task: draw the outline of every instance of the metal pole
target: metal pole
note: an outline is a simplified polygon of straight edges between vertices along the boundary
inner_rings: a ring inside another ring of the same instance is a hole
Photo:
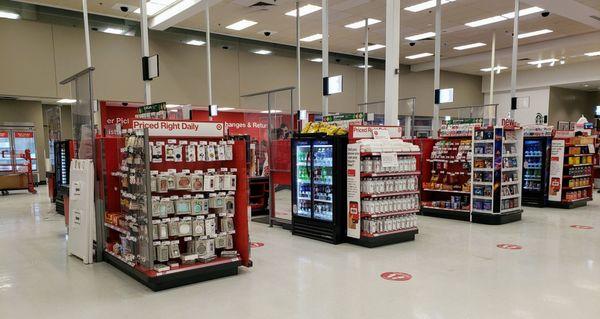
[[[85,44],[86,54],[86,58],[87,66],[88,68],[92,66],[91,57],[90,39],[89,30],[88,13],[87,4],[87,0],[82,0],[83,11],[84,27]]]
[[[490,78],[489,100],[489,104],[493,104],[494,102],[494,89],[495,73],[495,69],[496,61],[495,63],[496,39],[496,32],[494,31],[492,39],[491,57]],[[491,125],[492,117],[491,119],[492,111],[492,107],[488,105],[488,112],[489,124]]]
[[[300,34],[300,20],[299,9],[300,5],[299,1],[296,1],[296,74],[296,84],[297,88],[296,92],[297,98],[297,110],[301,110],[301,57]],[[292,104],[292,106],[292,112],[294,109]],[[297,119],[298,121],[301,119]]]
[[[271,118],[272,100],[271,93],[267,93],[267,103],[268,111],[267,115],[268,123],[268,130],[267,134],[268,138],[268,149],[267,151],[269,168],[272,167],[272,154],[271,150],[272,144],[272,127]],[[277,216],[275,216],[275,209],[274,188],[272,174],[270,173],[268,178],[269,180],[269,205],[268,203],[269,211],[268,219],[269,225],[271,228],[273,225],[273,218]],[[296,11],[297,15],[300,12]]]
[[[148,29],[148,22],[147,11],[146,0],[140,0],[141,18],[141,29],[142,51],[142,57],[149,57]],[[151,85],[150,81],[145,81],[145,89],[144,94],[145,100],[145,104],[151,104],[152,99],[151,98]]]
[[[441,0],[436,0],[435,21],[435,46],[434,69],[434,90],[440,90],[440,79],[441,57],[441,17],[442,13],[441,8]],[[432,133],[433,137],[437,139],[438,135],[440,126],[440,117],[439,115],[440,105],[434,102],[433,114]]]
[[[364,58],[364,96],[363,101],[365,104],[368,103],[368,83],[369,55],[368,50],[365,49]],[[368,49],[369,37],[368,18],[365,18],[365,34],[364,47]]]
[[[398,126],[398,102],[399,80],[399,70],[400,30],[400,0],[386,0],[386,50],[385,57],[385,98],[384,113],[385,125],[389,125]]]
[[[208,95],[209,105],[213,105],[212,90],[212,80],[211,65],[211,53],[210,30],[210,10],[208,6],[207,6],[205,11],[206,15],[206,48],[207,70],[207,75]]]
[[[328,27],[328,0],[322,0],[322,78],[325,78],[329,76],[329,59],[328,34],[329,36]],[[322,115],[326,115],[329,113],[328,106],[328,96],[323,95],[322,100]],[[296,14],[299,14],[298,10]]]
[[[512,56],[511,84],[511,105],[509,115],[510,118],[514,118],[514,111],[512,108],[512,101],[516,96],[517,74],[517,69],[518,47],[519,23],[519,17],[520,5],[519,0],[515,0],[515,6],[513,39]]]

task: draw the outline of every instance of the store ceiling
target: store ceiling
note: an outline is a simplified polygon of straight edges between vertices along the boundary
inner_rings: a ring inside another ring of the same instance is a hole
[[[492,33],[497,32],[497,50],[511,48],[513,20],[509,19],[480,27],[470,28],[464,23],[512,12],[514,2],[509,0],[457,0],[443,6],[442,66],[446,60],[479,54],[490,54]],[[211,8],[211,32],[295,46],[295,17],[284,14],[295,8],[295,0],[222,0]],[[521,17],[520,28],[521,33],[545,29],[551,29],[552,33],[520,40],[520,46],[548,42],[593,32],[600,32],[600,27],[590,25],[588,15],[577,20],[577,14],[600,15],[600,0],[521,0],[521,9],[536,6],[558,9],[545,18],[538,13]],[[356,50],[364,45],[364,29],[347,29],[344,25],[361,20],[367,17],[385,21],[385,0],[329,0],[330,51],[355,55],[362,55]],[[434,10],[425,10],[417,13],[401,10],[401,64],[417,65],[433,61],[433,57],[409,60],[404,57],[416,54],[434,52],[434,39],[419,40],[413,47],[405,37],[434,31]],[[570,63],[600,58],[583,56],[585,52],[600,51],[600,42],[572,44],[565,48],[557,44],[519,57],[532,59],[565,58]],[[88,8],[91,13],[138,20],[139,15],[130,11],[125,13],[118,8],[123,4],[138,8],[139,0],[104,0],[100,1],[88,1]],[[321,33],[321,10],[301,17],[301,37]],[[21,1],[81,11],[81,0],[28,0]],[[480,68],[489,67],[489,62],[467,60],[459,66],[443,67],[458,72],[481,74]],[[369,42],[375,44],[385,44],[385,22],[370,25]],[[204,14],[199,14],[176,25],[181,28],[204,30]],[[242,19],[257,21],[256,25],[240,31],[229,30],[227,26]],[[486,46],[457,52],[453,47],[477,42],[485,43]],[[385,49],[370,51],[370,57],[385,59]],[[421,3],[426,0],[402,0],[402,8]],[[322,44],[318,41],[303,43],[303,47],[319,49]],[[322,5],[320,0],[302,0],[301,5],[311,4]],[[500,57],[499,64],[509,65],[511,60],[505,61]],[[252,6],[260,1],[273,5]],[[271,36],[265,36],[263,31],[271,31]],[[534,67],[521,62],[522,67]],[[569,10],[577,6],[578,10]]]

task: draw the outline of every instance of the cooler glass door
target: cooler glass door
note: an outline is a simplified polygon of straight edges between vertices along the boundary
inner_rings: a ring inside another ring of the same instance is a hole
[[[545,169],[543,159],[544,153],[542,140],[538,139],[526,139],[524,142],[523,178],[523,189],[527,192],[537,193],[542,192],[544,184],[542,170]]]
[[[14,168],[11,157],[11,143],[9,131],[0,131],[0,172],[5,173],[12,173],[14,170]]]
[[[313,152],[312,156],[313,166],[313,173],[312,177],[313,181],[313,218],[318,220],[332,222],[333,220],[333,145],[331,141],[327,140],[315,140],[313,143]]]
[[[20,156],[25,154],[25,150],[29,149],[32,160],[32,171],[37,171],[36,148],[34,136],[34,132],[30,131],[13,131],[14,139],[14,146],[16,155],[16,162],[18,166],[21,165],[19,169],[26,172],[25,163],[25,159]]]
[[[311,143],[307,140],[298,140],[295,145],[296,149],[296,167],[294,168],[296,171],[296,200],[297,210],[296,215],[301,217],[312,218],[312,201],[311,172]]]

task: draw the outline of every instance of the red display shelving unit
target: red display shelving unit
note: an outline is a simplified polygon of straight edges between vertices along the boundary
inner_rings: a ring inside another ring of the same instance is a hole
[[[99,196],[102,200],[105,213],[103,223],[104,252],[103,257],[106,261],[148,287],[155,291],[236,274],[240,266],[251,267],[248,225],[248,182],[246,168],[246,142],[242,140],[228,140],[232,153],[231,158],[206,161],[188,159],[188,149],[203,143],[225,141],[221,123],[206,123],[210,134],[204,135],[192,126],[182,130],[172,129],[179,123],[200,123],[177,121],[145,120],[141,122],[176,124],[165,131],[152,128],[133,130],[129,135],[135,135],[140,143],[132,147],[126,137],[110,137],[98,138],[99,157],[98,173],[101,185]],[[202,174],[216,176],[227,175],[236,179],[235,189],[211,189],[203,188],[192,190],[179,188],[179,179],[195,181]],[[177,180],[177,188],[159,188],[161,178],[168,184],[171,175]],[[171,160],[167,160],[167,145],[181,147],[181,153],[175,152]],[[162,155],[158,155],[152,151],[153,145],[162,149]],[[171,205],[173,211],[163,210],[163,201]],[[201,203],[206,203],[206,210],[196,211]],[[157,172],[169,172],[160,178]],[[208,254],[204,247],[210,247]]]

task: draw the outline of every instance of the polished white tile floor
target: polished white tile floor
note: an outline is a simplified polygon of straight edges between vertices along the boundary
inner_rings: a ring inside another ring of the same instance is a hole
[[[254,268],[241,270],[241,275],[154,293],[106,263],[85,266],[78,259],[65,256],[65,230],[62,217],[54,214],[43,187],[39,196],[23,193],[0,197],[0,318],[309,318],[504,318],[600,318],[600,197],[585,208],[569,210],[526,208],[523,221],[501,226],[476,225],[458,221],[420,217],[421,232],[416,241],[374,249],[368,249],[346,244],[335,246],[290,235],[288,231],[251,223],[252,241],[264,242],[265,246],[253,250]],[[402,282],[382,280],[380,274],[389,271],[407,272],[413,276],[411,280]],[[495,246],[501,243],[522,245],[523,250],[502,250]],[[569,227],[574,224],[594,226],[593,230],[580,230]]]

